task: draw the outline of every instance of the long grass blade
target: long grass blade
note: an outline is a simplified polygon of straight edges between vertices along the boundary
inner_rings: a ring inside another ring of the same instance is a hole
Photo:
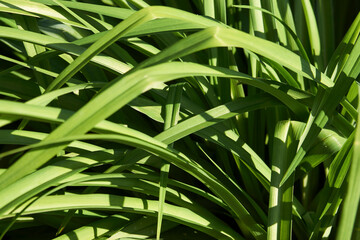
[[[341,238],[350,240],[353,234],[356,229],[354,229],[356,219],[359,206],[360,198],[360,187],[357,185],[360,180],[358,172],[360,171],[359,145],[360,133],[358,125],[355,131],[355,136],[353,146],[354,150],[353,157],[351,162],[351,166],[348,177],[348,181],[347,194],[345,198],[340,220],[340,224],[339,229],[337,233],[337,237],[341,237]],[[358,123],[360,118],[358,116]]]
[[[276,126],[274,137],[274,148],[272,162],[271,186],[270,189],[268,229],[268,239],[291,239],[292,219],[292,212],[291,208],[293,199],[293,186],[294,178],[290,179],[284,185],[280,187],[280,181],[287,168],[290,163],[292,157],[295,153],[296,148],[295,139],[293,135],[290,120],[285,122],[281,122]]]
[[[165,110],[164,130],[166,130],[177,124],[179,117],[181,99],[183,84],[177,85],[170,85]],[[162,223],[163,208],[166,198],[166,192],[169,170],[170,172],[170,164],[163,161],[160,171],[160,177],[159,200],[159,206],[157,226],[157,231],[156,236],[157,240],[159,240],[161,231]],[[173,147],[173,143],[168,146]]]

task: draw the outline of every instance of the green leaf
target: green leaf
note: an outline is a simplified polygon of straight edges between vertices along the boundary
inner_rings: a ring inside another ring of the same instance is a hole
[[[178,84],[176,85],[170,85],[166,103],[165,108],[165,113],[164,130],[166,130],[177,124],[179,117],[180,108],[183,84]],[[162,226],[163,209],[166,198],[166,191],[168,179],[168,175],[170,170],[170,164],[162,161],[162,165],[160,169],[160,176],[159,199],[159,208],[158,212],[157,231],[156,236],[157,240],[159,240],[161,232]],[[173,143],[168,146],[173,147]]]
[[[155,216],[158,205],[157,201],[138,198],[105,194],[83,194],[81,195],[57,195],[44,197],[37,200],[34,203],[27,207],[27,203],[14,211],[12,215],[16,214],[26,208],[23,214],[31,214],[52,211],[56,211],[68,209],[104,209],[110,211],[121,211],[130,212]],[[214,218],[211,219],[207,216],[198,214],[188,209],[169,204],[164,204],[164,217],[167,219],[190,226],[200,231],[202,231],[218,239],[244,239],[221,220]]]
[[[341,215],[339,228],[337,234],[337,236],[342,238],[346,240],[348,239],[350,240],[356,229],[354,229],[356,219],[359,206],[360,198],[360,188],[358,184],[360,180],[359,172],[360,170],[360,157],[359,152],[360,136],[360,132],[358,124],[355,131],[355,137],[353,145],[354,150],[350,171],[348,175],[348,184],[346,197],[345,197]],[[360,119],[358,116],[357,123]],[[359,89],[357,93],[360,93]]]
[[[280,186],[280,182],[296,150],[296,143],[293,135],[290,121],[284,121],[277,124],[274,135],[274,147],[271,170],[271,183],[269,201],[268,233],[268,239],[291,239],[292,215],[293,193],[294,175],[284,185]]]

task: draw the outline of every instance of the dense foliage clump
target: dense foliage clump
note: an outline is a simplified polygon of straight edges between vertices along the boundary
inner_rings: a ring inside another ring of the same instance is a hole
[[[67,239],[71,240],[106,239],[313,239],[356,239],[360,237],[359,201],[360,197],[360,131],[358,127],[360,55],[360,1],[288,0],[183,0],[179,1],[143,0],[0,0],[0,143],[0,239]]]

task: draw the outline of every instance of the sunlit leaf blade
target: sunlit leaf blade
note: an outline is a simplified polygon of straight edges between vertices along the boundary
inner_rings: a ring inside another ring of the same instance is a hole
[[[66,122],[51,133],[47,139],[49,140],[65,136],[69,134],[73,135],[86,132],[92,128],[96,123],[112,114],[121,107],[149,88],[157,83],[170,80],[184,76],[210,74],[221,76],[224,70],[220,69],[219,70],[199,65],[188,63],[175,63],[167,63],[137,71],[122,78],[110,87],[105,90],[70,118]],[[64,147],[56,147],[56,148],[44,150],[36,150],[28,153],[16,162],[7,172],[0,177],[4,185],[7,175],[11,177],[10,183],[22,175],[30,172],[40,166],[47,161]],[[24,163],[32,160],[35,156],[39,156],[37,163],[32,165],[33,169],[28,168],[21,171],[16,170]],[[169,68],[175,69],[171,74],[163,74],[161,73]],[[154,74],[150,79],[148,74]],[[114,91],[118,94],[113,95]],[[186,64],[186,69],[184,68]]]
[[[29,214],[34,213],[60,210],[65,209],[106,209],[110,211],[120,211],[142,213],[154,216],[158,206],[158,202],[153,200],[149,200],[131,197],[126,197],[104,194],[82,194],[84,195],[72,196],[50,196],[39,199],[32,204],[25,210],[24,214]],[[164,217],[190,226],[195,228],[219,239],[243,239],[222,221],[213,219],[211,220],[187,209],[168,204],[164,204]],[[14,211],[14,214],[22,210],[28,204],[26,204]]]
[[[348,181],[347,194],[345,198],[340,220],[340,225],[336,236],[346,239],[352,239],[352,234],[358,230],[354,229],[358,211],[360,199],[360,189],[359,184],[360,178],[359,174],[360,168],[360,154],[359,156],[360,132],[358,125],[355,131],[355,136],[353,146],[354,150],[353,157],[351,163],[351,167],[348,176]],[[360,119],[358,116],[357,123]]]
[[[293,135],[290,121],[277,123],[274,136],[274,147],[271,170],[272,170],[271,179],[271,183],[269,201],[268,237],[268,239],[291,239],[292,217],[292,212],[291,208],[293,199],[293,185],[294,179],[290,178],[284,185],[280,186],[280,181],[288,166],[295,152],[296,146],[294,141],[295,139]]]
[[[166,103],[165,107],[164,130],[166,130],[177,124],[179,117],[183,84],[179,84],[177,85],[170,85]],[[159,240],[161,232],[162,226],[163,208],[166,198],[166,191],[168,179],[170,168],[170,163],[163,162],[160,170],[160,174],[159,207],[158,214],[157,229],[156,238]],[[174,144],[170,144],[171,148]]]
[[[321,70],[322,70],[324,66],[321,55],[320,38],[316,20],[314,11],[312,7],[311,2],[308,0],[301,0],[303,6],[304,12],[305,17],[309,34],[309,36],[311,48],[312,55],[315,63],[315,66]]]
[[[333,88],[329,91],[324,89],[320,89],[314,102],[314,106],[312,113],[309,117],[306,127],[299,142],[298,151],[284,177],[283,176],[282,185],[286,180],[294,171],[305,155],[313,141],[320,131],[327,123],[334,110],[339,104],[355,79],[359,76],[360,70],[359,68],[360,64],[360,39],[358,37],[342,72],[339,76]]]
[[[102,235],[105,234],[113,229],[123,225],[132,218],[120,215],[114,215],[98,221],[96,221],[66,234],[65,234],[53,239],[60,240],[70,240],[73,235],[74,237],[74,235],[79,239],[93,239]]]
[[[322,191],[323,191],[323,195],[321,196],[320,203],[316,212],[317,222],[314,229],[311,234],[310,239],[317,239],[321,234],[325,235],[329,235],[331,230],[331,224],[334,218],[337,213],[339,208],[342,201],[342,196],[346,187],[344,181],[349,169],[352,156],[354,132],[347,140],[334,159],[331,164],[329,168],[329,173],[327,177],[327,181],[325,186]]]

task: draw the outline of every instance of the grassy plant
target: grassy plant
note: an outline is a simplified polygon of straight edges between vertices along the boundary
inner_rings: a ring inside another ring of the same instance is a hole
[[[356,1],[218,0],[169,1],[151,0],[105,0],[101,1],[79,0],[0,0],[1,69],[0,74],[0,239],[55,239],[59,240],[118,239],[343,239],[359,239],[360,161],[360,131],[358,126],[360,55],[360,4]]]

